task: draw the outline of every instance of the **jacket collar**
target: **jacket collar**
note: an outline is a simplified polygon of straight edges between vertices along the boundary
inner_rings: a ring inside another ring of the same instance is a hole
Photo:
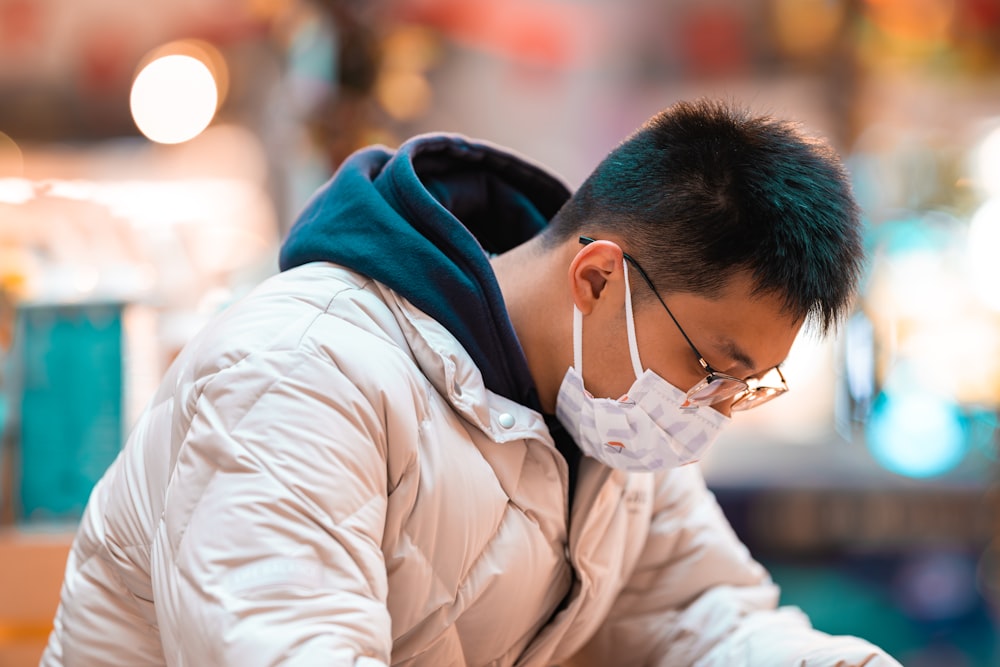
[[[283,270],[311,261],[329,261],[345,266],[386,285],[445,327],[471,356],[490,390],[526,405],[537,405],[537,393],[488,257],[506,251],[536,235],[567,199],[570,191],[557,177],[509,150],[449,133],[416,136],[393,151],[383,147],[369,147],[349,156],[329,182],[319,189],[300,214],[281,250],[280,265]]]
[[[388,287],[376,282],[377,287],[394,314],[406,338],[415,361],[425,376],[440,394],[446,398],[456,412],[496,442],[501,443],[527,438],[551,439],[542,415],[533,409],[489,390],[484,383],[482,374],[472,358],[446,328]]]

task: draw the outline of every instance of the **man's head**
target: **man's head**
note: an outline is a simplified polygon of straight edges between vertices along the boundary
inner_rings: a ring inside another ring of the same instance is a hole
[[[628,391],[635,378],[626,336],[625,297],[630,292],[641,364],[683,391],[693,391],[706,377],[705,365],[739,380],[770,377],[769,370],[783,361],[802,325],[809,320],[825,334],[847,313],[862,270],[863,255],[859,213],[839,158],[826,144],[802,134],[794,125],[717,102],[679,103],[658,114],[611,152],[534,241],[495,260],[498,278],[546,410],[552,409],[567,366],[573,363],[572,304],[583,314],[582,356],[586,389],[596,396],[616,398]],[[725,414],[733,407],[730,401],[711,405]],[[626,289],[626,264],[631,285]]]
[[[581,235],[615,239],[640,263],[664,295],[680,292],[709,297],[717,296],[737,273],[750,275],[754,293],[779,297],[783,310],[795,320],[810,320],[825,334],[849,308],[861,271],[863,256],[859,214],[840,160],[829,146],[800,132],[793,124],[713,101],[675,104],[652,118],[609,154],[560,211],[545,232],[542,241],[549,248]],[[636,300],[652,298],[650,291],[636,291]]]

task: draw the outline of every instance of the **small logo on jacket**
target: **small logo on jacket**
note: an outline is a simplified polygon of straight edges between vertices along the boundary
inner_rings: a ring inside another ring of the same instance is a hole
[[[624,497],[625,502],[628,513],[637,513],[643,510],[649,504],[649,494],[647,490],[643,489],[633,489],[631,490],[626,490]]]

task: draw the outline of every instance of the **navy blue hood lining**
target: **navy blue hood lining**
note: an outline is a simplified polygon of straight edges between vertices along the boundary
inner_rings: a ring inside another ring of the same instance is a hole
[[[412,138],[394,152],[384,147],[369,147],[352,154],[304,207],[281,249],[279,260],[281,271],[317,260],[337,263],[383,283],[442,324],[458,339],[482,372],[485,385],[492,391],[530,407],[539,408],[536,390],[488,257],[509,250],[539,233],[570,195],[562,180],[505,149],[450,134],[432,134]]]

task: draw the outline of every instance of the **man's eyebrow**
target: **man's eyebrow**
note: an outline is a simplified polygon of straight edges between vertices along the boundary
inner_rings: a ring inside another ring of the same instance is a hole
[[[734,341],[728,338],[721,338],[716,343],[716,348],[726,356],[744,367],[749,371],[755,371],[757,367],[753,359]]]

